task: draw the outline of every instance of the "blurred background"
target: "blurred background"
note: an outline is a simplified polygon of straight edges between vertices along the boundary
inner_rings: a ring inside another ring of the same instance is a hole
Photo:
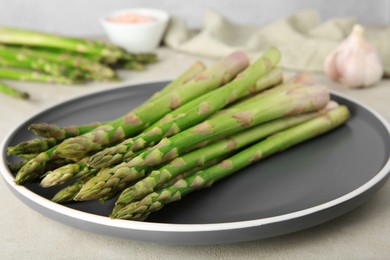
[[[97,21],[101,16],[119,9],[135,7],[147,7],[163,9],[174,15],[185,18],[189,25],[194,28],[201,27],[203,14],[206,9],[213,9],[237,23],[261,25],[295,12],[307,8],[312,8],[319,11],[324,20],[334,17],[341,17],[354,16],[361,24],[390,24],[390,0],[306,0],[276,0],[268,1],[246,0],[215,0],[211,1],[207,0],[188,1],[176,0],[114,0],[110,1],[104,0],[35,0],[31,1],[25,0],[0,0],[0,24],[24,28],[37,29],[48,32],[62,33],[74,36],[88,36],[103,35],[103,30]]]

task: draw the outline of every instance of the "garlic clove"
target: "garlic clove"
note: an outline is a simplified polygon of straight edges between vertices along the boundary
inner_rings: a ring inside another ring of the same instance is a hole
[[[375,84],[383,77],[383,66],[376,50],[364,37],[364,28],[359,25],[355,25],[350,35],[333,51],[326,57],[324,64],[324,71],[331,79],[350,87],[367,87]]]
[[[329,55],[327,56],[325,60],[324,69],[326,73],[332,80],[337,81],[339,80],[340,76],[337,69],[336,58],[337,53],[338,52],[334,51]]]

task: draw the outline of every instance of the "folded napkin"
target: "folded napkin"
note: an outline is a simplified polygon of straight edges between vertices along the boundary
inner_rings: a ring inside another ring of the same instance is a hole
[[[258,55],[268,47],[278,47],[282,53],[281,66],[287,69],[314,71],[322,71],[325,58],[351,31],[356,22],[355,18],[337,18],[322,22],[319,13],[313,10],[305,10],[263,26],[241,25],[236,24],[214,11],[208,10],[204,15],[203,26],[202,30],[194,30],[189,28],[184,19],[173,16],[164,38],[164,44],[175,50],[212,57],[221,57],[235,50],[244,50],[253,55]],[[385,75],[390,76],[390,25],[379,27],[366,27],[366,37],[377,49],[381,57],[385,70]]]

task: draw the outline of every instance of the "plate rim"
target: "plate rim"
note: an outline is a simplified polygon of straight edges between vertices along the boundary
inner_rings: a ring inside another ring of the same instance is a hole
[[[17,130],[21,128],[23,124],[32,119],[47,111],[63,105],[69,102],[74,102],[80,99],[110,91],[143,86],[153,84],[163,84],[170,81],[151,81],[149,82],[119,85],[115,88],[98,90],[67,99],[57,103],[48,106],[41,109],[22,121],[7,134],[0,144],[0,155],[2,159],[0,165],[0,172],[2,176],[9,188],[21,195],[26,199],[31,201],[43,207],[47,210],[75,219],[103,226],[130,230],[162,232],[198,232],[221,231],[235,230],[268,225],[280,223],[307,216],[320,212],[349,201],[356,197],[365,193],[385,179],[390,172],[390,157],[378,173],[365,183],[348,193],[334,199],[318,205],[289,213],[258,219],[239,221],[218,223],[196,224],[184,224],[144,222],[129,220],[111,219],[107,216],[102,216],[73,209],[51,201],[35,193],[23,186],[14,184],[14,176],[7,168],[5,163],[6,153],[6,146]],[[366,110],[374,116],[385,128],[390,137],[390,123],[379,113],[369,106],[353,98],[330,89],[331,94],[335,95],[358,105]]]

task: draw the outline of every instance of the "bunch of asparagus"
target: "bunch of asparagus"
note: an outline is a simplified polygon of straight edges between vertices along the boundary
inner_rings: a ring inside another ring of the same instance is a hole
[[[234,52],[207,68],[200,61],[194,64],[169,84],[140,105],[121,117],[111,121],[64,127],[45,123],[33,123],[29,129],[40,137],[7,148],[9,155],[25,158],[18,164],[11,167],[16,174],[15,183],[20,184],[31,181],[39,181],[43,188],[65,185],[51,200],[60,203],[75,201],[99,200],[104,201],[118,196],[110,217],[123,219],[144,220],[152,213],[194,191],[208,186],[259,160],[329,131],[345,123],[349,117],[348,108],[331,100],[327,87],[316,85],[310,77],[299,74],[291,79],[284,81],[282,71],[277,67],[282,55],[277,49],[271,48],[251,63],[244,52]]]
[[[153,53],[144,53],[136,54],[127,52],[121,48],[112,44],[98,40],[89,40],[50,34],[28,30],[4,27],[0,27],[0,79],[23,81],[44,82],[63,84],[81,83],[87,81],[110,81],[119,79],[114,69],[121,68],[135,70],[142,70],[149,64],[157,61],[157,56]],[[0,91],[7,94],[10,91],[1,91],[5,88],[3,86]]]

